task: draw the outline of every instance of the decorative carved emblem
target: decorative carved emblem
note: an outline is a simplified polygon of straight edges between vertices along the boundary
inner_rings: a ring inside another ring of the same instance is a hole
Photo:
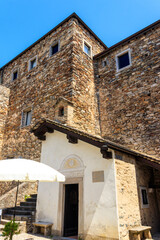
[[[67,160],[66,160],[63,166],[63,169],[71,169],[80,167],[80,163],[76,160],[78,159],[70,158]]]
[[[64,160],[61,165],[61,167],[59,171],[67,177],[73,178],[74,177],[82,177],[84,174],[84,170],[85,168],[81,159],[76,155],[71,155],[64,159]]]

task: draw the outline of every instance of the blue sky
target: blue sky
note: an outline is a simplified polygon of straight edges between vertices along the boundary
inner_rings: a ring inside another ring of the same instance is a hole
[[[61,0],[57,1],[53,0],[0,0],[0,67],[1,67],[38,39],[62,21],[72,13],[76,12],[79,16],[98,36],[105,44],[109,47],[132,34],[158,20],[160,15],[160,0]]]

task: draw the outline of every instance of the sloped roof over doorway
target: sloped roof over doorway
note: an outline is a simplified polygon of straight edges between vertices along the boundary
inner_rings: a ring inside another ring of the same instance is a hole
[[[133,156],[135,157],[137,161],[149,166],[158,169],[160,172],[160,159],[154,157],[126,147],[106,139],[102,138],[99,136],[92,135],[82,131],[78,130],[77,129],[58,122],[47,119],[42,119],[32,128],[31,132],[40,140],[44,141],[46,140],[46,136],[44,135],[48,132],[49,133],[53,133],[54,131],[55,130],[60,132],[66,134],[67,138],[69,142],[74,144],[78,143],[78,139],[92,145],[98,147],[105,158],[110,158],[110,153],[109,155],[108,149],[116,150]]]

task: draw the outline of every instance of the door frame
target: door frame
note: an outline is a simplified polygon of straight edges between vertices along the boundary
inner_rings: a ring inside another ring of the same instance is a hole
[[[65,185],[68,184],[78,184],[78,194],[79,192],[78,200],[79,198],[78,207],[78,235],[79,235],[83,234],[84,224],[84,220],[83,203],[83,178],[81,177],[82,178],[78,177],[80,178],[70,178],[66,179],[65,183],[60,183],[59,186],[59,198],[57,220],[57,227],[60,233],[60,236],[63,236],[64,232],[64,216],[65,198]]]

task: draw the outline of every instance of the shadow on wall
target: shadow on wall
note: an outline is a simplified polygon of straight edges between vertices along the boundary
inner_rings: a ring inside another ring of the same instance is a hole
[[[159,231],[160,227],[160,221],[159,223],[160,215],[159,207],[158,202],[160,205],[160,195],[157,190],[149,186],[154,182],[154,169],[150,167],[142,165],[138,163],[137,165],[136,163],[136,173],[137,183],[137,187],[139,202],[140,214],[141,220],[141,224],[145,226],[150,226],[152,227],[151,232],[154,233]]]

